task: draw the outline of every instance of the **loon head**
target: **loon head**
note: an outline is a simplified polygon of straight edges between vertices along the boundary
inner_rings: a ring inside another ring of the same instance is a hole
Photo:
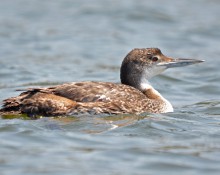
[[[122,63],[120,73],[121,83],[124,84],[132,86],[142,91],[146,90],[147,89],[149,85],[148,80],[153,77],[159,74],[165,70],[169,68],[176,67],[180,67],[194,64],[199,63],[204,61],[202,60],[192,59],[178,58],[174,58],[168,57],[162,54],[161,50],[157,48],[144,48],[140,49],[134,49],[130,52],[128,54],[124,59]]]

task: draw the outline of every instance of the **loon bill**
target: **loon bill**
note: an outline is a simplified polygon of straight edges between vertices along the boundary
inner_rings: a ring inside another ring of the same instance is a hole
[[[173,112],[173,108],[169,101],[165,99],[162,95],[149,84],[148,80],[153,77],[159,74],[168,68],[176,67],[180,67],[203,62],[203,60],[176,58],[167,57],[157,48],[143,48],[141,49],[134,49],[128,53],[128,55],[123,60],[120,71],[121,84],[117,84],[109,82],[94,82],[90,81],[84,82],[74,82],[46,88],[31,88],[16,97],[12,97],[4,100],[2,108],[0,110],[0,114],[26,114],[30,116],[39,115],[47,116],[68,115],[88,113],[97,114],[101,113],[114,114],[121,114],[126,113],[139,114],[144,112],[155,113],[160,113]]]

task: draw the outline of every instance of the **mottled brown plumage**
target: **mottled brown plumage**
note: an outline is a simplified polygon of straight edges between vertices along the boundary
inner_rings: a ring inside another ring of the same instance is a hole
[[[134,49],[127,55],[122,63],[121,70],[121,80],[122,84],[118,84],[107,82],[74,82],[47,88],[35,88],[29,89],[18,96],[9,98],[4,100],[2,109],[0,110],[1,114],[14,113],[25,113],[31,116],[34,115],[53,116],[60,115],[71,115],[87,113],[97,114],[100,113],[114,114],[127,113],[133,113],[137,114],[145,112],[155,113],[172,112],[172,105],[165,99],[151,86],[149,84],[147,80],[165,70],[166,68],[174,66],[183,66],[200,62],[200,60],[184,59],[174,59],[164,56],[158,48],[149,48],[147,49]]]

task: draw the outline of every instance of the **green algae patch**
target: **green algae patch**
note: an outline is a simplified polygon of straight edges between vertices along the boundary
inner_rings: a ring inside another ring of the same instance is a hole
[[[41,116],[37,116],[31,117],[25,114],[15,114],[17,115],[13,114],[5,114],[0,116],[2,119],[17,119],[28,120],[39,119],[43,117]]]

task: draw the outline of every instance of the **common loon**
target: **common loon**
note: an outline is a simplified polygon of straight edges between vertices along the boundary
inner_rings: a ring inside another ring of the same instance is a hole
[[[106,82],[95,82],[91,81],[83,82],[73,82],[46,88],[30,88],[16,97],[12,97],[4,100],[3,103],[2,109],[0,109],[0,114],[26,114],[30,116],[39,115],[47,116],[70,115],[88,113],[97,114],[101,113],[114,114],[121,114],[126,113],[139,114],[144,112],[155,113],[162,113],[173,112],[173,108],[170,102],[167,100],[156,90],[149,84],[148,80],[153,77],[159,74],[168,68],[185,66],[197,63],[203,62],[203,60],[189,59],[178,58],[176,59],[163,55],[159,48],[142,48],[140,49],[134,49],[127,54],[122,63],[120,71],[121,84]]]

